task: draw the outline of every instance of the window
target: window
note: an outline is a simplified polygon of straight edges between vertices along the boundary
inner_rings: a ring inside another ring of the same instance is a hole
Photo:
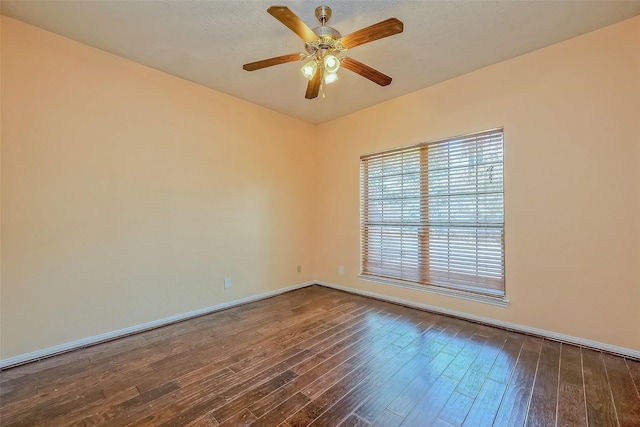
[[[401,284],[461,295],[500,298],[504,295],[503,129],[496,129],[487,131],[361,156],[361,212],[362,278]]]

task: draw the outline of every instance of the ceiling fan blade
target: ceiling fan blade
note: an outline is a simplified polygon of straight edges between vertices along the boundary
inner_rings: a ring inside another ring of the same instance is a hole
[[[341,64],[343,67],[360,75],[381,86],[386,86],[390,84],[392,80],[392,78],[366,65],[361,62],[351,58],[346,57],[342,59]]]
[[[305,23],[286,6],[272,6],[267,9],[268,13],[274,17],[294,32],[306,42],[313,42],[319,38]]]
[[[279,56],[250,63],[243,65],[243,69],[247,71],[253,71],[264,68],[272,66],[286,63],[301,60],[303,56],[298,53],[293,54],[288,54]]]
[[[319,67],[316,72],[313,78],[309,82],[306,90],[305,97],[307,99],[312,99],[318,96],[323,76],[323,71],[322,67]]]
[[[383,38],[403,32],[403,23],[399,20],[395,18],[389,18],[389,19],[359,30],[345,36],[340,39],[339,40],[343,47],[347,48],[347,49]]]

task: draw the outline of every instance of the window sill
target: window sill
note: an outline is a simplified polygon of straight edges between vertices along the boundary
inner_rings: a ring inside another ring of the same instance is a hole
[[[482,295],[464,291],[433,286],[413,284],[408,282],[375,276],[363,275],[362,274],[357,277],[362,280],[390,285],[425,292],[462,299],[470,301],[493,305],[503,307],[509,307],[509,301],[506,297]]]

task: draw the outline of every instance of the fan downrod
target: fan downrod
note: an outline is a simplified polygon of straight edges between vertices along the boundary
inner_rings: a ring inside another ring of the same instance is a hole
[[[305,47],[307,52],[313,55],[319,50],[334,50],[334,42],[343,36],[335,29],[326,25],[332,14],[331,8],[328,6],[320,6],[315,9],[315,15],[321,25],[312,29],[312,30],[319,38],[319,40],[311,43],[307,42]]]
[[[332,15],[332,12],[330,7],[326,6],[320,6],[315,9],[315,15],[318,20],[321,24],[323,26],[328,22]]]

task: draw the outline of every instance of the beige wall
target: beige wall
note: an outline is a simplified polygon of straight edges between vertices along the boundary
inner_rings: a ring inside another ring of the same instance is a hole
[[[640,349],[640,196],[640,17],[425,89],[329,123],[315,127],[18,22],[2,16],[2,217],[0,320],[2,359],[314,279],[629,348]],[[359,155],[369,152],[498,126],[505,127],[506,159],[506,262],[508,309],[359,281]],[[233,288],[224,292],[221,279],[232,276]],[[316,133],[316,145],[298,137]],[[346,275],[338,275],[338,265],[346,266]]]
[[[640,139],[640,18],[636,18],[439,84],[322,125],[319,144],[318,279],[333,283],[541,329],[640,351]],[[359,271],[359,155],[366,153],[500,126],[505,129],[506,286],[510,307],[503,308],[363,281],[356,277]],[[338,265],[345,265],[346,275],[338,275]]]
[[[315,199],[314,146],[299,135],[312,134],[313,126],[4,17],[2,21],[2,232],[1,359],[315,279],[313,235]],[[232,277],[232,289],[223,291],[223,277]]]

